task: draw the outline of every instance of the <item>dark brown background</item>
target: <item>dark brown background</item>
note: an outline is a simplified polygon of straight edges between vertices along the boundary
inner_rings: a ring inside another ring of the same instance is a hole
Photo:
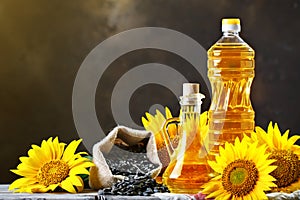
[[[67,142],[78,138],[72,116],[72,90],[77,71],[85,57],[94,47],[107,38],[122,31],[138,27],[150,26],[170,28],[181,32],[193,38],[207,49],[220,37],[220,20],[224,17],[240,17],[242,21],[242,36],[256,51],[256,75],[252,88],[252,103],[256,113],[256,124],[265,128],[270,120],[278,122],[282,130],[290,129],[293,134],[300,132],[299,84],[300,62],[300,0],[275,1],[259,0],[239,0],[235,1],[223,0],[204,1],[200,0],[108,0],[53,0],[49,1],[43,0],[0,0],[0,101],[1,105],[0,124],[1,137],[0,148],[0,183],[8,183],[17,177],[8,171],[18,165],[18,157],[26,154],[32,143],[40,144],[41,140],[49,137],[58,135],[61,140]],[[145,50],[144,54],[140,51],[125,55],[115,62],[121,68],[146,63],[153,60],[170,65],[188,65],[185,62],[165,52]],[[97,94],[97,113],[100,120],[105,114],[105,110],[101,109],[101,99],[105,92],[103,88]],[[105,124],[107,131],[114,126],[114,122],[101,122]],[[160,87],[154,86],[150,88],[144,87],[143,90],[164,90]],[[202,109],[208,110],[209,98]],[[177,98],[171,97],[170,101],[175,102]],[[174,110],[179,109],[175,105]],[[135,108],[142,112],[141,108]]]

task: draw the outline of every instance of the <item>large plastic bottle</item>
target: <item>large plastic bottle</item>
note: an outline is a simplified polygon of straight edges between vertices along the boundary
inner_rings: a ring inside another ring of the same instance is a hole
[[[208,76],[211,83],[212,91],[212,99],[209,111],[209,142],[210,157],[212,160],[217,153],[218,155],[219,146],[224,144],[226,141],[233,142],[236,137],[242,137],[244,133],[250,133],[254,128],[254,112],[251,104],[250,97],[251,86],[254,76],[254,51],[248,44],[243,41],[239,35],[241,28],[239,19],[222,19],[222,29],[223,35],[208,51]]]

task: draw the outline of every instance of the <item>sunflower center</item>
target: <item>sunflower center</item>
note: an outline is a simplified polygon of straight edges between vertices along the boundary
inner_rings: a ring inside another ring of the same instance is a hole
[[[258,171],[254,163],[254,162],[247,160],[243,160],[239,159],[231,163],[224,169],[222,177],[222,184],[225,190],[238,197],[241,197],[246,195],[250,193],[254,188],[257,182],[258,178]]]
[[[39,170],[37,176],[38,182],[46,186],[48,186],[52,184],[56,184],[61,182],[68,176],[69,172],[69,168],[68,164],[61,160],[52,160],[52,161],[45,163]]]
[[[298,156],[291,151],[285,150],[276,150],[272,152],[271,151],[270,159],[275,159],[274,165],[278,166],[277,167],[271,174],[275,179],[278,179],[275,182],[278,187],[284,187],[288,186],[297,180],[299,173],[300,168],[299,165]]]
[[[232,171],[230,174],[230,182],[233,184],[238,185],[242,184],[245,180],[248,174],[246,169],[244,168],[237,168],[233,170]]]

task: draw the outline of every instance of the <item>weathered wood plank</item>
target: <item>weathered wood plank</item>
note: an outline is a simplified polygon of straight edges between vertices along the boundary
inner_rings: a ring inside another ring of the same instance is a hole
[[[14,193],[10,191],[8,191],[8,186],[10,185],[1,185],[0,183],[0,200],[103,200],[155,200],[159,200],[164,199],[166,198],[161,198],[158,196],[151,196],[147,197],[143,196],[113,196],[111,195],[99,196],[97,191],[90,190],[86,190],[81,193],[76,194],[64,193],[63,192],[59,193],[36,193],[32,194],[26,193]],[[169,198],[167,199],[171,199],[173,198]]]
[[[87,190],[81,193],[76,194],[64,193],[63,192],[59,193],[36,193],[32,194],[26,193],[14,193],[10,191],[8,191],[8,185],[0,185],[0,200],[93,200],[97,199],[98,195],[96,191]]]
[[[103,196],[99,196],[98,199],[101,200],[161,200],[161,199],[157,197],[147,196],[116,196],[110,195],[107,195]]]
[[[99,196],[97,191],[89,190],[85,190],[84,192],[76,194],[64,193],[63,192],[59,193],[36,193],[32,194],[24,193],[14,193],[8,190],[8,184],[0,184],[0,200],[186,200],[195,199],[188,195],[179,194],[157,193],[152,196],[147,197],[143,196],[113,196],[111,195]],[[300,189],[290,194],[280,193],[271,193],[267,194],[269,200],[276,200],[283,199],[287,200],[292,199],[300,199]]]

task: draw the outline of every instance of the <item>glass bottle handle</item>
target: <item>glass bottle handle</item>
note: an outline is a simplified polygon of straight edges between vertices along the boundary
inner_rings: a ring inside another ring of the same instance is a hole
[[[175,138],[179,137],[178,136],[178,125],[180,122],[180,118],[178,117],[173,117],[175,118],[171,118],[167,119],[163,126],[163,132],[162,130],[163,136],[163,138],[168,152],[170,159],[175,149],[173,142],[174,138],[174,134],[172,138],[171,136],[173,134],[170,134],[168,129],[169,125],[176,124],[177,129],[176,132]]]

